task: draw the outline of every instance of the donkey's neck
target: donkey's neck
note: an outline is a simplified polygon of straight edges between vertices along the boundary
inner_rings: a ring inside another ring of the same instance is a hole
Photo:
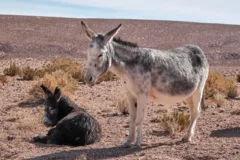
[[[136,46],[125,44],[123,44],[113,41],[108,45],[108,49],[111,59],[111,64],[110,71],[111,71],[119,76],[125,72],[126,72],[126,65],[130,63],[138,56],[138,52],[139,48]]]
[[[71,101],[68,97],[64,96],[62,97],[61,98],[59,102],[59,107],[58,105],[59,109],[58,118],[60,120],[69,114],[77,110],[77,105]]]
[[[137,54],[138,56],[139,47],[135,46],[131,45],[133,44],[128,45],[127,41],[126,44],[119,43],[114,41],[113,40],[111,44],[113,48],[113,58],[116,60],[127,63],[128,62],[136,58]]]

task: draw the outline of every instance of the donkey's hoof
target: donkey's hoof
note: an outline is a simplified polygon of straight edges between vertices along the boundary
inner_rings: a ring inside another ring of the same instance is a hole
[[[127,142],[126,142],[122,144],[121,147],[126,148],[130,148],[131,147],[131,143]]]
[[[193,141],[192,140],[192,138],[188,136],[186,136],[182,138],[181,142],[185,143]]]
[[[131,147],[134,149],[141,149],[141,145],[140,144],[136,144],[136,143]]]

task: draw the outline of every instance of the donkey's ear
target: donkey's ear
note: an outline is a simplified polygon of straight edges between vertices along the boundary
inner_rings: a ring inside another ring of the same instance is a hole
[[[82,21],[81,20],[81,24],[84,29],[86,33],[87,38],[90,40],[92,40],[95,36],[96,38],[96,34],[93,32],[95,31],[93,31]]]
[[[44,92],[47,96],[52,95],[52,93],[43,83],[40,87],[42,88]]]
[[[54,93],[54,98],[57,100],[59,100],[61,96],[61,89],[58,87],[56,87]]]
[[[104,38],[104,42],[105,46],[109,41],[111,41],[116,34],[117,34],[120,29],[122,25],[123,24],[119,24],[117,27],[105,34]]]

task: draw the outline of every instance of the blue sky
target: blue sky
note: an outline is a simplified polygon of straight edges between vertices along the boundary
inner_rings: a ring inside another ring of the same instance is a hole
[[[116,19],[120,18],[129,19],[142,19],[165,20],[188,21],[196,22],[213,23],[238,24],[240,25],[240,1],[238,0],[167,0],[98,0],[0,0],[0,14],[23,15],[43,16],[58,17],[87,18],[112,18]]]

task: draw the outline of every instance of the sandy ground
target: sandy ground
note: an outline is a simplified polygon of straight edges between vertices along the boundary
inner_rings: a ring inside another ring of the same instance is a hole
[[[143,133],[144,137],[142,149],[127,148],[127,149],[119,147],[127,137],[128,131],[128,117],[121,115],[117,108],[116,101],[125,94],[120,81],[103,82],[91,88],[85,85],[79,84],[77,91],[71,99],[84,108],[98,120],[102,127],[103,136],[100,142],[89,146],[77,147],[36,144],[30,143],[29,140],[33,136],[46,134],[49,129],[42,125],[43,111],[43,106],[38,102],[32,102],[28,101],[30,89],[37,81],[24,81],[18,77],[8,77],[9,82],[4,85],[0,84],[0,159],[62,160],[79,159],[144,159],[153,159],[172,160],[176,159],[197,160],[213,160],[217,159],[236,160],[240,159],[240,100],[227,100],[225,105],[219,108],[215,104],[209,103],[207,109],[203,111],[197,123],[195,136],[192,143],[179,143],[186,131],[178,133],[174,136],[170,136],[163,131],[159,123],[154,123],[150,120],[161,118],[164,112],[178,110],[189,112],[183,103],[169,106],[152,103],[148,103],[144,123]],[[141,46],[165,49],[169,49],[184,44],[190,43],[197,44],[202,47],[206,54],[211,65],[210,70],[220,72],[227,76],[235,76],[240,70],[240,57],[239,48],[240,26],[190,23],[177,22],[157,21],[113,20],[86,20],[87,24],[100,31],[104,31],[112,28],[120,23],[125,24],[119,35],[124,39],[136,42]],[[9,66],[10,62],[16,62],[19,66],[41,67],[49,58],[58,57],[70,57],[84,63],[86,55],[85,50],[88,43],[84,35],[81,31],[80,23],[80,19],[67,19],[13,16],[0,16],[0,75],[4,68]],[[240,84],[238,84],[238,90],[240,94]]]
[[[146,117],[144,123],[144,143],[142,149],[127,148],[127,149],[119,147],[126,137],[128,133],[128,117],[120,114],[116,105],[116,100],[124,95],[124,92],[120,81],[104,82],[91,88],[85,85],[79,84],[78,90],[74,96],[73,100],[78,104],[84,108],[98,120],[102,126],[103,136],[100,142],[95,144],[83,147],[77,147],[50,145],[36,144],[30,143],[29,140],[33,136],[46,134],[48,129],[42,125],[43,109],[41,103],[29,103],[27,100],[29,96],[28,92],[32,85],[37,82],[31,81],[23,81],[17,77],[9,78],[9,83],[0,86],[0,95],[1,108],[0,117],[1,131],[0,133],[1,159],[32,159],[36,160],[55,159],[83,159],[87,157],[89,159],[175,159],[186,159],[190,160],[201,159],[227,159],[236,160],[240,159],[240,115],[232,115],[232,112],[239,111],[240,100],[228,100],[223,107],[218,108],[213,104],[209,104],[208,108],[202,112],[196,127],[196,134],[192,143],[179,143],[185,131],[178,133],[173,137],[163,132],[159,123],[150,122],[152,119],[161,117],[165,111],[182,110],[188,111],[184,104],[180,104],[168,106],[152,103],[148,103]],[[46,61],[41,61],[33,59],[14,59],[1,61],[1,69],[8,66],[8,61],[15,61],[17,64],[41,66]],[[210,69],[228,73],[235,73],[237,68],[227,68],[215,67]]]

